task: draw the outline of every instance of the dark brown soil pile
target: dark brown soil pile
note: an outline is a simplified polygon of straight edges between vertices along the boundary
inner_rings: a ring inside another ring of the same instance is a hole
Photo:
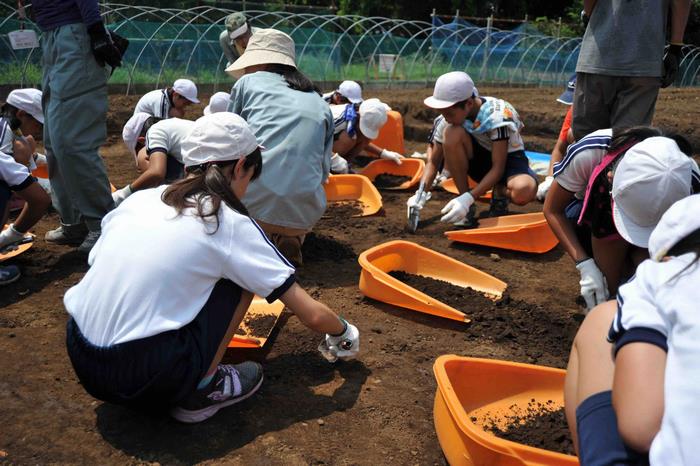
[[[397,187],[406,182],[410,181],[411,177],[406,176],[394,175],[385,173],[377,176],[373,181],[374,185],[378,188],[392,188]]]
[[[351,217],[362,214],[364,203],[354,200],[356,201],[341,201],[328,203],[324,216],[325,217],[337,217],[345,219]]]
[[[357,257],[353,249],[349,244],[330,237],[318,234],[312,232],[306,235],[302,248],[302,256],[305,263],[317,262],[325,260],[338,261],[349,259],[353,259]]]
[[[393,270],[390,275],[415,288],[465,313],[472,321],[464,333],[495,342],[514,343],[514,347],[523,352],[532,360],[539,360],[544,354],[566,360],[578,325],[576,321],[564,315],[553,315],[539,306],[522,301],[511,299],[507,293],[499,300],[495,302],[487,298],[481,293],[472,289],[459,287],[443,281]]]
[[[523,409],[515,405],[511,407],[512,413],[504,416],[507,425],[502,429],[497,425],[502,418],[488,416],[481,420],[482,427],[487,430],[504,439],[531,446],[561,453],[573,455],[575,454],[570,433],[568,429],[563,408],[553,409],[553,403],[550,399],[545,403],[538,402],[533,399],[528,403],[527,409]]]
[[[267,315],[255,315],[247,316],[244,320],[245,325],[250,332],[250,336],[257,337],[263,337],[267,336],[274,326],[278,316],[271,314]]]

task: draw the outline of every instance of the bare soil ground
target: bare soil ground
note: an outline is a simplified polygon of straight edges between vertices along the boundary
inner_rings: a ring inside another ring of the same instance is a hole
[[[65,353],[64,334],[67,316],[61,302],[64,292],[81,279],[87,268],[84,258],[68,247],[48,245],[42,239],[45,232],[59,223],[55,212],[47,216],[33,229],[39,238],[33,248],[13,261],[23,269],[23,279],[0,289],[0,462],[15,464],[70,463],[103,464],[182,464],[205,463],[250,464],[444,464],[444,460],[434,431],[432,409],[436,386],[431,367],[437,355],[451,353],[564,367],[570,343],[580,319],[576,270],[559,247],[542,256],[459,245],[445,239],[438,212],[451,195],[438,192],[425,209],[417,235],[405,233],[405,201],[411,193],[383,191],[384,210],[377,216],[358,218],[323,218],[315,229],[317,240],[299,274],[300,282],[314,295],[356,324],[362,332],[362,350],[359,360],[329,365],[316,350],[321,337],[304,328],[295,317],[285,314],[264,352],[254,356],[264,361],[266,379],[260,392],[243,404],[224,410],[203,425],[181,425],[166,417],[143,414],[92,399],[78,383]],[[399,238],[415,241],[480,269],[508,282],[509,306],[477,309],[473,324],[465,325],[365,299],[358,290],[359,267],[355,255],[381,242]],[[550,151],[566,108],[554,101],[560,89],[482,88],[480,93],[509,99],[521,113],[526,125],[525,139],[531,150]],[[120,141],[121,126],[135,106],[136,97],[112,96],[108,143],[102,151],[112,182],[120,188],[137,174],[133,163]],[[700,142],[700,131],[689,122],[698,121],[700,91],[693,90],[662,91],[657,108],[657,123],[685,133],[697,147]],[[433,115],[421,105],[429,90],[380,91],[376,94],[405,115],[408,151],[422,150]],[[561,339],[541,338],[548,328]],[[521,211],[537,211],[542,206],[534,202]],[[190,110],[188,117],[196,118],[202,106]],[[228,354],[234,360],[242,355]]]

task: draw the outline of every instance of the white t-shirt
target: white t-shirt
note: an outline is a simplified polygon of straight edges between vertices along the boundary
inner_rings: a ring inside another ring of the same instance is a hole
[[[471,132],[465,125],[465,128],[475,139],[480,146],[491,153],[493,142],[503,140],[508,140],[508,146],[507,153],[523,151],[525,146],[523,140],[519,131],[514,131],[507,127],[499,127],[487,132],[481,133]],[[434,120],[434,124],[429,141],[430,143],[435,142],[442,144],[444,140],[444,132],[449,124],[441,115]],[[504,102],[492,97],[483,96],[479,97],[485,102]],[[518,123],[520,123],[519,116],[513,109],[512,118]]]
[[[356,138],[359,120],[359,110],[354,110],[353,104],[338,104],[340,105],[331,104],[330,107],[334,122],[334,137],[336,138],[344,131],[348,132],[349,136],[354,139]],[[355,115],[352,119],[348,119],[353,112],[353,110]]]
[[[162,151],[171,156],[179,162],[183,164],[182,149],[182,143],[192,130],[195,123],[190,120],[175,118],[158,121],[149,128],[146,135],[146,146],[148,155],[156,151]]]
[[[0,118],[0,152],[7,154],[12,155],[14,151],[13,140],[14,140],[13,133],[11,129],[8,121],[4,118]]]
[[[170,117],[169,113],[171,106],[171,102],[166,89],[160,89],[158,90],[154,90],[147,93],[139,99],[135,109],[134,114],[141,112],[149,114],[158,118],[166,119]]]
[[[75,320],[84,336],[95,346],[108,346],[143,338],[183,327],[196,317],[208,299],[217,281],[223,278],[231,280],[242,288],[270,300],[276,299],[294,283],[294,269],[277,250],[254,221],[221,204],[219,229],[212,235],[216,222],[206,224],[191,212],[177,216],[175,209],[162,202],[161,196],[166,186],[135,192],[116,209],[107,214],[102,221],[102,235],[90,253],[88,261],[91,267],[82,280],[65,294],[64,303],[68,312]]]
[[[4,181],[10,188],[10,189],[15,191],[24,189],[34,180],[28,168],[15,160],[13,156],[0,151],[0,180]]]
[[[618,294],[618,310],[607,338],[616,345],[616,351],[626,344],[634,342],[643,342],[655,345],[668,352],[664,380],[664,412],[660,431],[653,440],[649,455],[651,465],[666,465],[671,466],[697,464],[697,454],[695,443],[700,436],[700,318],[698,307],[700,300],[700,264],[689,265],[695,260],[695,254],[688,253],[665,262],[644,261],[637,269],[636,275],[631,281],[620,287]]]
[[[602,129],[591,133],[568,147],[565,157],[553,166],[553,175],[558,184],[567,191],[575,193],[576,199],[583,199],[588,183],[593,171],[600,163],[607,153],[612,139],[612,129]]]

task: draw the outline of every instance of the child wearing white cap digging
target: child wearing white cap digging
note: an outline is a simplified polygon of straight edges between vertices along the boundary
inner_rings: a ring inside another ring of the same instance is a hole
[[[29,167],[34,165],[36,155],[34,137],[41,137],[44,122],[41,104],[41,92],[34,89],[20,89],[11,92],[2,108],[2,118],[0,118],[0,139],[1,143],[0,154],[0,229],[7,219],[9,198],[14,193],[26,202],[15,222],[0,233],[0,251],[25,240],[25,236],[29,229],[39,221],[51,204],[51,199],[31,174]]]
[[[641,263],[632,280],[620,287],[616,304],[611,301],[597,307],[587,316],[576,336],[569,360],[565,385],[565,411],[581,464],[632,464],[675,465],[695,464],[696,452],[695,443],[700,435],[700,390],[697,381],[700,377],[700,316],[697,311],[700,298],[700,195],[693,195],[678,201],[666,211],[650,235],[646,231],[650,258]]]
[[[183,166],[182,144],[194,127],[194,121],[177,118],[160,120],[145,113],[137,113],[128,120],[123,130],[122,136],[125,143],[134,157],[136,165],[142,173],[139,177],[128,185],[112,193],[115,206],[119,206],[122,202],[134,192],[158,186],[163,183],[170,183],[182,177],[184,173]]]
[[[102,235],[89,255],[90,268],[82,280],[65,294],[64,302],[70,317],[67,327],[67,351],[80,382],[91,395],[106,401],[139,407],[171,409],[171,415],[182,422],[200,422],[214,415],[219,409],[239,402],[253,395],[263,382],[262,366],[252,361],[228,366],[219,363],[255,293],[271,302],[279,298],[308,328],[326,334],[323,344],[335,357],[352,358],[359,352],[359,331],[321,303],[313,299],[295,282],[295,270],[274,247],[240,202],[252,182],[264,171],[258,142],[245,121],[234,113],[222,112],[200,117],[185,142],[183,155],[188,177],[171,185],[137,192],[104,218]]]
[[[238,79],[232,90],[229,110],[241,115],[249,124],[266,149],[263,153],[264,170],[262,176],[248,190],[244,201],[251,214],[286,258],[296,264],[302,264],[301,247],[305,237],[325,211],[326,199],[323,184],[329,173],[333,142],[333,118],[329,106],[322,100],[318,87],[296,68],[294,42],[286,33],[272,29],[263,29],[253,34],[243,55],[226,71]]]
[[[356,81],[347,80],[342,82],[336,90],[323,94],[323,99],[328,103],[332,105],[359,104],[363,102],[361,86]]]
[[[523,125],[517,112],[508,102],[496,98],[479,96],[469,75],[463,72],[450,72],[439,77],[435,85],[433,96],[426,98],[424,102],[428,107],[438,110],[442,116],[434,131],[434,140],[442,145],[442,151],[433,151],[437,155],[443,154],[446,167],[454,179],[461,196],[452,200],[443,208],[441,221],[468,227],[476,226],[474,201],[492,188],[493,194],[489,215],[496,216],[506,214],[509,200],[519,205],[525,205],[536,197],[537,177],[530,168],[520,133]],[[408,201],[410,207],[423,207],[425,197],[420,191]],[[424,175],[422,186],[430,186],[436,170]],[[468,177],[476,181],[477,185],[469,190]]]
[[[364,151],[380,158],[390,160],[399,165],[403,156],[393,151],[381,148],[370,141],[376,139],[382,127],[387,122],[387,112],[390,108],[378,99],[374,98],[363,101],[360,105],[350,103],[343,105],[330,105],[334,120],[334,137],[331,173],[348,173],[349,168],[346,162]]]
[[[665,133],[657,128],[634,127],[621,131],[599,130],[570,146],[563,161],[554,166],[554,180],[544,204],[544,214],[552,230],[575,263],[580,275],[580,288],[588,310],[616,293],[618,286],[626,280],[639,262],[645,258],[648,234],[670,204],[700,188],[700,175],[697,165],[689,156],[693,149],[683,137],[676,135],[663,137]],[[637,229],[628,227],[635,224],[643,225],[647,236],[637,234]]]
[[[194,82],[188,79],[179,79],[174,82],[172,87],[150,91],[140,98],[135,108],[134,113],[147,113],[158,118],[165,119],[172,117],[184,118],[184,114],[185,108],[193,103],[199,103],[197,96],[197,88]]]
[[[227,111],[230,99],[230,94],[226,92],[217,92],[212,95],[207,106],[204,108],[203,113],[204,115],[208,115],[212,113],[221,112]]]

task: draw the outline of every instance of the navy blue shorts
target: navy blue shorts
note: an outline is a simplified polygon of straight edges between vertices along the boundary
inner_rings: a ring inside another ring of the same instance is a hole
[[[478,182],[482,180],[487,173],[491,170],[492,164],[492,156],[491,152],[479,144],[474,136],[467,132],[471,139],[474,152],[472,159],[469,160],[469,165],[468,174],[474,181]],[[524,151],[521,150],[507,154],[505,170],[502,177],[498,183],[505,184],[509,178],[516,175],[525,174],[530,175],[534,180],[537,185],[538,179],[536,173],[529,167],[529,160]]]
[[[7,206],[12,195],[12,191],[10,189],[8,184],[4,181],[0,179],[0,222],[4,219],[5,211],[6,213]],[[0,228],[2,228],[2,224],[0,223]]]
[[[165,409],[174,406],[195,390],[198,384],[205,375],[213,360],[232,320],[234,311],[241,297],[242,288],[228,280],[221,279],[215,286],[207,302],[193,321],[179,329],[165,332],[145,338],[107,347],[98,347],[92,344],[84,337],[75,321],[70,317],[67,326],[67,350],[76,374],[86,391],[95,398],[112,403],[148,409]]]
[[[606,391],[591,396],[583,401],[576,410],[576,418],[578,434],[579,459],[582,466],[596,466],[649,465],[648,455],[635,452],[624,445],[617,428],[617,420],[612,404],[611,391]]]

